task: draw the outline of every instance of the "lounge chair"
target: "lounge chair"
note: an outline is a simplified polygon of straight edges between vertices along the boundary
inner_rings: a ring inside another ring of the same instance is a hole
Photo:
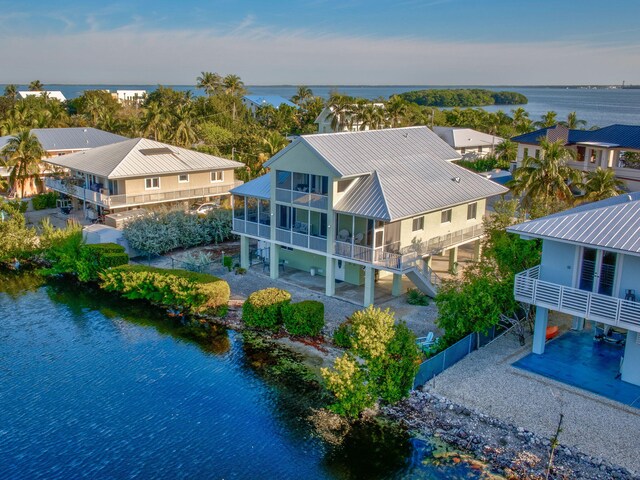
[[[429,332],[426,337],[420,337],[416,339],[416,343],[419,347],[421,350],[425,351],[435,344],[436,338],[435,340],[435,335],[433,332]]]

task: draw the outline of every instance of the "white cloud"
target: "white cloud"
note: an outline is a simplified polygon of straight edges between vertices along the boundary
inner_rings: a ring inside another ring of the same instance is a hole
[[[254,18],[247,17],[235,34],[222,34],[211,31],[140,31],[132,27],[109,32],[100,31],[32,37],[22,36],[0,36],[0,52],[4,66],[0,83],[23,83],[37,77],[46,83],[142,83],[191,84],[202,70],[239,74],[247,84],[507,84],[576,84],[617,83],[640,78],[640,65],[637,61],[637,47],[595,46],[583,42],[495,43],[449,42],[409,38],[372,38],[274,30],[264,27],[253,28]]]

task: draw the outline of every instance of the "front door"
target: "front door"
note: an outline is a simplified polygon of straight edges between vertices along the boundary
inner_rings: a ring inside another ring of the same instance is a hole
[[[585,247],[582,253],[581,268],[579,282],[579,289],[610,296],[613,294],[613,290],[615,278],[617,254],[613,252],[603,251]]]
[[[345,279],[345,263],[343,260],[337,259],[334,261],[336,262],[335,269],[335,280],[342,281],[346,280]]]

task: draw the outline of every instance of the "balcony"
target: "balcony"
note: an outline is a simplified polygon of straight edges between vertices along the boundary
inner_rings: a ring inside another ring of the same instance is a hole
[[[414,252],[423,256],[438,254],[444,250],[480,238],[484,236],[484,225],[481,223],[476,225],[440,236],[432,238],[425,242],[416,243],[402,249],[401,254],[406,254]]]
[[[276,188],[276,201],[289,204],[300,207],[308,207],[325,210],[328,208],[328,196],[315,193],[284,189],[280,188]]]
[[[97,192],[85,188],[81,185],[75,185],[70,181],[65,179],[61,180],[48,177],[45,181],[45,185],[49,188],[76,198],[87,201],[106,208],[117,208],[137,206],[148,204],[194,199],[198,199],[210,196],[227,194],[232,189],[242,184],[244,182],[238,181],[228,184],[210,186],[198,188],[172,191],[134,194],[130,194],[108,195],[103,188],[101,192]]]
[[[593,321],[634,331],[640,332],[640,303],[569,287],[545,281],[539,280],[540,266],[537,266],[516,275],[515,280],[514,293],[516,300],[560,312],[581,317]]]
[[[270,239],[270,225],[256,223],[236,218],[233,218],[233,233],[238,234],[244,234],[252,236],[266,239]]]

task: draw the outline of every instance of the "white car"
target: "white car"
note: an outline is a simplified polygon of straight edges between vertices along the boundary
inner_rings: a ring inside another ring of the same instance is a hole
[[[218,209],[218,205],[213,203],[197,203],[192,205],[188,213],[194,215],[205,215],[214,210]]]

